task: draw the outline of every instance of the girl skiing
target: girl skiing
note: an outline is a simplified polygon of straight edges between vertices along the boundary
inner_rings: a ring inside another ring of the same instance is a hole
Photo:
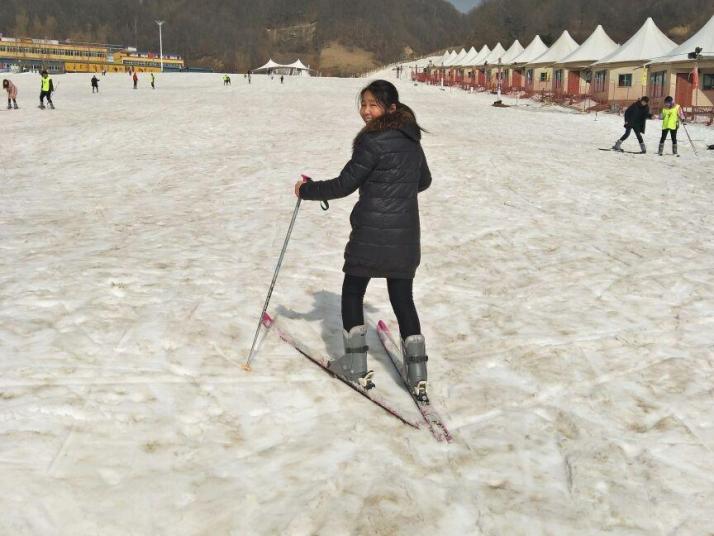
[[[649,108],[649,97],[644,96],[628,107],[624,115],[625,123],[624,125],[625,131],[624,135],[618,139],[612,149],[616,151],[622,151],[621,145],[629,136],[633,130],[640,145],[641,153],[646,153],[646,146],[642,136],[645,132],[646,120],[652,118]]]
[[[664,107],[661,112],[662,122],[662,134],[659,145],[658,153],[661,157],[663,154],[664,146],[668,133],[671,133],[673,155],[677,155],[677,132],[680,122],[685,120],[683,112],[680,105],[674,103],[673,97],[667,96],[664,101]]]
[[[8,99],[7,109],[19,109],[16,101],[17,93],[17,88],[13,82],[7,79],[4,79],[2,85],[4,90],[6,90]]]
[[[345,250],[344,279],[342,290],[342,310],[344,355],[330,362],[330,368],[342,376],[371,389],[373,372],[367,369],[366,329],[363,313],[363,300],[370,278],[386,278],[390,300],[398,321],[403,344],[404,369],[411,389],[420,400],[427,400],[426,386],[427,374],[425,343],[412,294],[413,279],[420,262],[420,224],[417,194],[431,186],[431,175],[420,143],[422,130],[410,108],[399,101],[398,91],[390,82],[378,80],[371,83],[360,92],[360,115],[366,124],[354,140],[352,157],[337,178],[325,181],[300,181],[295,184],[295,194],[303,200],[327,200],[345,197],[359,189],[359,198],[350,217],[352,231]]]

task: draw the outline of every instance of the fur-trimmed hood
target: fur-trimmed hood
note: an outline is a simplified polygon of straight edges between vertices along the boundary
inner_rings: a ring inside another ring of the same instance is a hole
[[[394,112],[385,114],[368,122],[358,134],[354,141],[353,146],[357,145],[359,139],[365,134],[372,132],[383,132],[389,130],[398,130],[411,139],[417,142],[421,141],[421,131],[417,124],[415,117],[408,109],[402,108]]]

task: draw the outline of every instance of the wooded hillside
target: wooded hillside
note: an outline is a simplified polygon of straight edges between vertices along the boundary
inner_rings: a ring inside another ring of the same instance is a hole
[[[628,39],[649,15],[674,40],[680,42],[701,27],[714,13],[713,0],[633,0],[625,4],[602,0],[487,0],[467,14],[461,14],[446,0],[255,0],[20,0],[4,0],[0,15],[0,34],[18,37],[39,37],[135,46],[141,50],[158,50],[158,33],[154,19],[164,19],[164,51],[183,55],[188,65],[242,71],[258,66],[272,56],[277,61],[294,61],[297,57],[326,74],[354,74],[401,58],[435,52],[448,48],[493,45],[499,40],[507,48],[516,37],[525,46],[535,34],[540,34],[547,43],[551,43],[567,28],[580,43],[601,23],[613,39],[621,43]]]

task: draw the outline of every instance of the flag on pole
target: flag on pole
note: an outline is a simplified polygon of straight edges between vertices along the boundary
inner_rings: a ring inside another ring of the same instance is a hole
[[[699,79],[698,68],[695,66],[692,70],[691,74],[691,78],[693,89],[697,89],[699,85]]]
[[[697,94],[697,90],[699,86],[699,77],[697,65],[696,64],[692,70],[691,75],[692,86],[691,84],[692,92],[692,102],[696,105],[697,100],[696,98]]]

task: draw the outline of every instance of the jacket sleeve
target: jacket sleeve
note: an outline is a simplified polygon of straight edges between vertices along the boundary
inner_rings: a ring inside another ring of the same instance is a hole
[[[423,149],[420,148],[422,155],[422,163],[420,169],[420,177],[418,191],[421,192],[429,188],[431,184],[432,180],[431,174]]]
[[[54,92],[54,87],[53,80],[50,80],[49,88],[49,92],[51,93]]]
[[[338,177],[331,180],[307,182],[300,187],[300,198],[306,200],[328,200],[346,197],[358,189],[364,182],[377,164],[378,160],[377,150],[372,140],[367,136],[363,136],[357,143],[351,160],[347,163]]]
[[[633,117],[635,111],[633,107],[635,105],[630,105],[626,110],[624,114],[624,117],[625,123],[629,123],[632,121]]]

